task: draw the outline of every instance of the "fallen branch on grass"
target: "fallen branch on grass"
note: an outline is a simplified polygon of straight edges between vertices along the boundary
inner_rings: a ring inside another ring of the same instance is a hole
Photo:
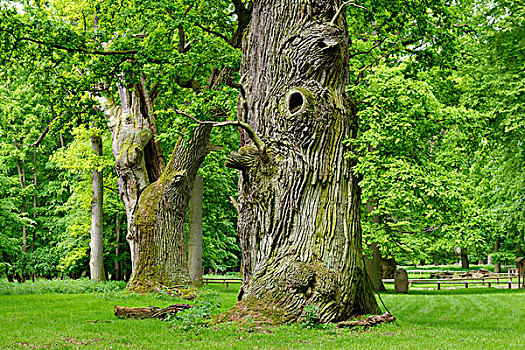
[[[116,317],[123,318],[133,318],[140,319],[153,318],[157,318],[163,320],[169,314],[173,315],[182,310],[190,309],[193,306],[186,304],[175,304],[162,309],[158,307],[151,306],[140,308],[142,307],[133,308],[115,305],[114,309],[114,313]]]
[[[385,314],[381,315],[372,315],[362,320],[344,321],[338,323],[337,326],[339,328],[351,328],[360,326],[364,326],[366,328],[386,323],[392,322],[396,319],[390,313],[386,312]]]

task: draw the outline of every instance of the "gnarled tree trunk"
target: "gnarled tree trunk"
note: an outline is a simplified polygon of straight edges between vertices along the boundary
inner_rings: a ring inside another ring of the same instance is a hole
[[[127,240],[130,246],[132,258],[132,275],[128,284],[129,289],[140,292],[150,291],[159,284],[169,286],[189,283],[185,222],[188,204],[196,172],[209,150],[208,142],[212,125],[201,125],[194,132],[193,138],[188,148],[180,139],[173,151],[170,161],[166,167],[159,144],[155,139],[157,129],[153,115],[153,103],[156,95],[147,91],[145,82],[142,80],[131,89],[119,85],[120,105],[112,99],[99,98],[103,110],[109,121],[109,125],[112,135],[112,147],[115,158],[118,177],[119,192],[125,206],[127,218]]]
[[[350,162],[345,159],[346,148],[343,141],[356,135],[357,127],[355,107],[344,91],[348,81],[348,36],[344,11],[337,16],[341,1],[314,1],[275,1],[255,0],[253,6],[252,20],[243,44],[242,82],[246,91],[247,121],[265,143],[266,155],[252,145],[244,145],[237,155],[246,161],[235,165],[242,170],[239,201],[239,232],[243,254],[242,270],[244,279],[237,304],[232,311],[231,317],[236,320],[245,317],[261,318],[271,322],[288,322],[300,319],[307,305],[316,306],[321,322],[346,320],[353,315],[380,312],[367,277],[362,257],[360,217],[360,198],[356,178],[352,175]]]

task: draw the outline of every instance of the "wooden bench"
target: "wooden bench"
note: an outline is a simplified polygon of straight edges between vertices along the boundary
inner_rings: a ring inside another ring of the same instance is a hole
[[[242,283],[242,279],[238,278],[203,278],[203,282],[205,285],[210,283],[211,284],[225,284],[227,291],[229,288],[229,284],[240,284]]]

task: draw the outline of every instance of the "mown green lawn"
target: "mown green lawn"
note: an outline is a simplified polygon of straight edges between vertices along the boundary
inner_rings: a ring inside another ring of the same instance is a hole
[[[181,330],[179,322],[171,323],[154,320],[117,319],[113,314],[113,305],[138,306],[165,306],[181,300],[170,301],[163,297],[149,297],[110,292],[78,294],[62,294],[43,292],[47,294],[14,294],[0,287],[0,349],[222,349],[489,349],[525,349],[525,292],[516,290],[499,290],[491,288],[462,289],[451,291],[413,291],[406,295],[383,293],[382,298],[397,319],[396,323],[380,326],[369,331],[340,329],[306,329],[300,325],[289,325],[259,329],[251,325],[225,324],[202,329]],[[237,286],[230,286],[228,292],[222,284],[209,287],[219,291],[223,311],[235,303]]]

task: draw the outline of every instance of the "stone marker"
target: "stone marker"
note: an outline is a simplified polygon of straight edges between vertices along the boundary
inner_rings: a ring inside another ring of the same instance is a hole
[[[395,291],[397,293],[404,293],[404,294],[408,293],[408,275],[406,271],[406,270],[400,268],[396,270],[394,275]]]

